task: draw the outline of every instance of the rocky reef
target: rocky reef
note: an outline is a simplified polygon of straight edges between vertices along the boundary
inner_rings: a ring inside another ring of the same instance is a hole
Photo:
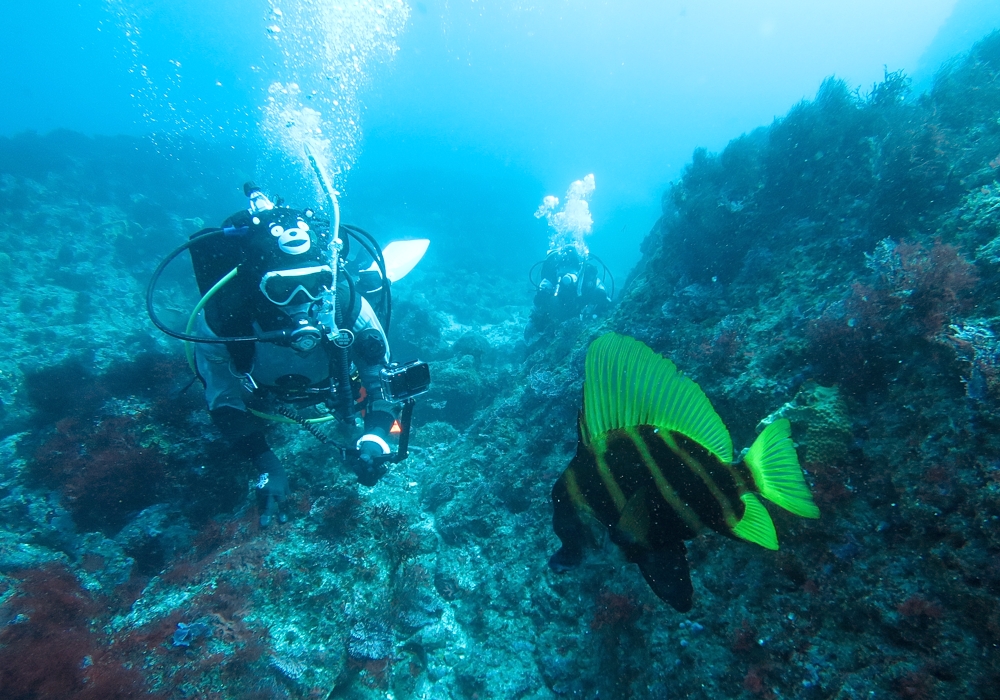
[[[912,96],[906,76],[894,73],[865,93],[833,80],[773,124],[737,138],[718,155],[700,151],[663,197],[663,214],[643,243],[643,258],[609,318],[572,320],[530,349],[520,340],[532,297],[503,278],[427,260],[398,287],[391,341],[399,357],[430,360],[436,385],[417,407],[411,456],[371,489],[360,487],[335,454],[298,426],[275,425],[270,438],[290,475],[289,523],[260,530],[248,467],[229,457],[189,379],[182,349],[159,336],[145,319],[142,292],[155,261],[204,221],[216,222],[239,205],[214,177],[181,203],[163,195],[162,182],[195,183],[205,168],[158,165],[160,156],[126,141],[96,142],[63,134],[0,142],[0,345],[0,687],[8,698],[615,698],[995,698],[1000,678],[1000,33],[944,67],[928,93]],[[608,542],[573,571],[556,575],[546,564],[555,548],[548,491],[575,452],[584,358],[589,341],[610,329],[634,336],[670,358],[705,390],[741,448],[770,420],[788,418],[822,518],[812,522],[772,509],[782,548],[777,553],[709,534],[689,543],[696,607],[682,616],[653,596],[635,568]],[[180,275],[168,278],[164,317],[177,322],[195,301]]]

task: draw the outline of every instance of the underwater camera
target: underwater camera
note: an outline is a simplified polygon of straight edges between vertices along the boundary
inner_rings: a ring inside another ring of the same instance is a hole
[[[428,391],[430,386],[430,373],[428,363],[421,361],[415,360],[401,365],[397,365],[381,370],[380,379],[384,397],[389,400],[400,401],[411,399]]]

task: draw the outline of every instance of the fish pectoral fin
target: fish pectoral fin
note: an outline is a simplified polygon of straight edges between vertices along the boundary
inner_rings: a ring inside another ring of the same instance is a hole
[[[648,547],[649,516],[647,501],[647,489],[644,487],[635,493],[628,501],[616,525],[612,528],[611,537],[614,543],[626,550],[633,546]]]
[[[743,517],[732,529],[733,534],[745,540],[759,545],[767,549],[774,550],[779,549],[775,527],[765,507],[753,493],[745,493],[740,497],[745,506]]]
[[[761,496],[794,514],[808,518],[819,518],[820,512],[814,501],[807,485],[792,442],[790,424],[787,419],[779,419],[767,426],[754,442],[747,453],[745,460]]]
[[[679,539],[655,550],[647,550],[635,559],[646,581],[656,595],[679,612],[687,612],[692,608],[693,590],[686,555],[686,547],[683,540]]]

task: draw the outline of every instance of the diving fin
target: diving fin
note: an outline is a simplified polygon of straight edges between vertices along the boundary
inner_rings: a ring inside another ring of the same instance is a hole
[[[693,606],[693,591],[688,564],[686,560],[686,547],[683,540],[678,539],[656,550],[646,550],[634,559],[648,584],[656,595],[679,612],[688,612]]]
[[[386,269],[386,274],[389,280],[394,283],[406,276],[420,261],[424,255],[430,243],[429,239],[415,239],[390,242],[383,250],[382,254]],[[367,270],[378,270],[374,262]]]

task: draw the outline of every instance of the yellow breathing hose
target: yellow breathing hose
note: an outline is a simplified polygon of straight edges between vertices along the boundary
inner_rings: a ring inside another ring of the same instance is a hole
[[[191,335],[197,316],[214,295],[237,274],[239,268],[234,268],[212,286],[195,306],[190,316],[184,334]],[[189,341],[185,341],[185,352],[189,367],[193,373],[197,375],[197,371],[194,356],[193,343]]]

